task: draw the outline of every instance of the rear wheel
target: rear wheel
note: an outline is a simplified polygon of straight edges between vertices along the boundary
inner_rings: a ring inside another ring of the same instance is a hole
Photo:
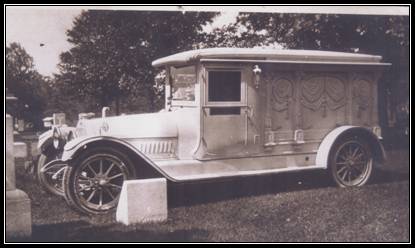
[[[335,144],[331,152],[330,161],[330,170],[332,178],[337,185],[341,187],[346,187],[361,186],[367,183],[371,176],[373,169],[373,154],[367,141],[355,136],[345,138]]]
[[[53,166],[49,166],[45,167],[48,163],[59,158],[58,153],[51,152],[46,155],[42,153],[39,158],[36,170],[37,177],[39,182],[46,191],[53,194],[57,195],[62,196],[64,195],[63,188],[62,179],[63,181],[63,176],[66,164],[54,164]]]
[[[65,197],[70,206],[82,212],[90,214],[104,214],[114,210],[117,206],[123,183],[126,180],[135,178],[135,172],[133,164],[127,156],[117,150],[109,148],[96,148],[85,152],[70,166],[66,169],[64,177]]]

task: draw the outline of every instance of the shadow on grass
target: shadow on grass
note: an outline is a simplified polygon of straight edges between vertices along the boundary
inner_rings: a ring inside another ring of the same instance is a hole
[[[168,189],[168,201],[169,207],[173,207],[188,206],[238,198],[270,194],[274,194],[320,188],[336,187],[325,170],[315,170],[317,171],[295,172],[283,173],[274,175],[260,176],[255,176],[243,178],[238,178],[219,181],[188,183],[170,183]],[[399,172],[388,170],[377,169],[374,174],[369,184],[382,184],[409,180],[409,174],[403,172]]]
[[[207,237],[207,231],[200,229],[192,229],[190,230],[180,229],[172,231],[166,230],[146,230],[145,225],[132,227],[126,227],[119,224],[92,225],[86,221],[74,221],[55,224],[43,225],[33,225],[32,238],[22,239],[18,239],[6,240],[9,242],[138,242],[179,242],[184,240],[189,241],[203,240],[203,237]]]

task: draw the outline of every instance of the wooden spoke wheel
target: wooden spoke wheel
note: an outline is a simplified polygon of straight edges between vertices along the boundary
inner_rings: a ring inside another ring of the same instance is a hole
[[[355,137],[353,138],[347,138],[335,145],[332,151],[330,165],[331,173],[335,183],[342,187],[360,186],[367,183],[372,173],[373,167],[373,158],[371,150],[367,142],[361,139]]]
[[[76,160],[76,164],[69,166],[65,172],[64,180],[65,194],[65,198],[70,205],[79,211],[90,214],[103,214],[115,209],[118,202],[124,180],[135,178],[134,168],[130,160],[122,153],[109,148],[93,149]]]

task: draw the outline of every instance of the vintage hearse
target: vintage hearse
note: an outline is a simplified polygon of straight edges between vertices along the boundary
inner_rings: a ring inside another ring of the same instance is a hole
[[[167,74],[165,82],[165,109],[156,113],[107,117],[105,107],[100,118],[82,118],[75,129],[65,133],[57,128],[44,135],[39,147],[45,152],[51,144],[59,145],[65,143],[59,159],[43,164],[44,171],[58,164],[66,164],[63,179],[63,192],[68,204],[85,213],[104,213],[116,207],[124,180],[153,176],[162,176],[173,182],[184,182],[317,169],[327,169],[334,182],[341,187],[358,186],[364,185],[369,179],[375,166],[381,164],[386,155],[381,143],[381,131],[378,125],[377,96],[377,83],[384,68],[390,64],[380,62],[382,57],[363,54],[320,51],[262,49],[212,48],[183,52],[153,61],[153,66],[165,70]]]

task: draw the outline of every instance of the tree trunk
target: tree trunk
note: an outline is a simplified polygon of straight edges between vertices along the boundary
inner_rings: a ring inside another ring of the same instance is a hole
[[[120,116],[120,99],[118,95],[117,95],[115,99],[115,105],[116,109],[115,109],[117,117],[119,114]]]

